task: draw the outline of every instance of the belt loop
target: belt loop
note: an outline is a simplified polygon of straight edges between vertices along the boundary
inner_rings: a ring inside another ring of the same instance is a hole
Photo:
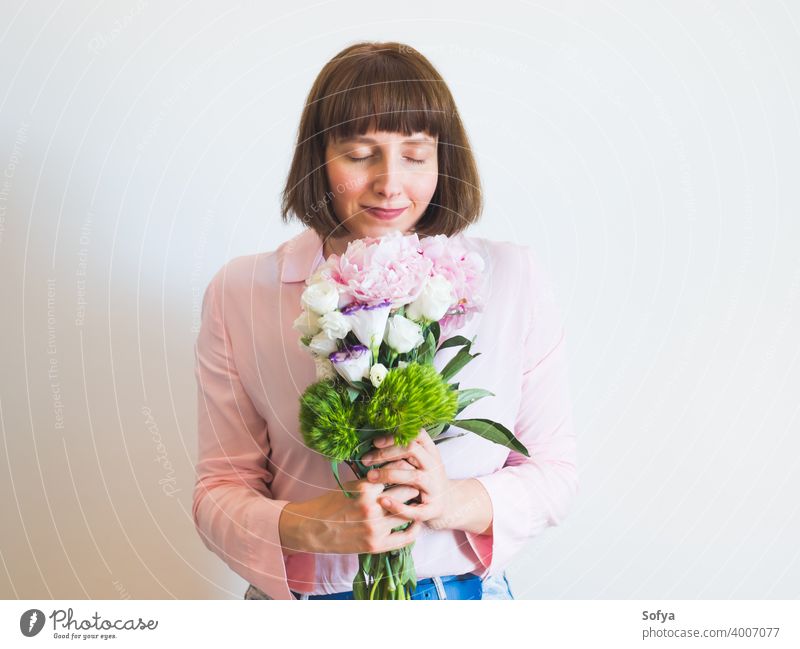
[[[306,600],[310,599],[309,598],[309,594],[308,593],[305,593],[301,594],[301,599]]]
[[[444,585],[440,576],[433,576],[432,579],[437,591],[438,596],[440,600],[446,600],[447,597]]]

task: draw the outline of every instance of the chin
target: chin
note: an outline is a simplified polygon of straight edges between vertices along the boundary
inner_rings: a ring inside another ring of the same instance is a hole
[[[357,229],[356,236],[360,238],[369,237],[378,237],[395,230],[399,230],[403,233],[411,227],[400,223],[371,223],[369,224]]]

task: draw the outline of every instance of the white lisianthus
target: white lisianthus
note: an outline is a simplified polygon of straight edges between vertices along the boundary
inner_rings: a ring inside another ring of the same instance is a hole
[[[308,348],[315,354],[326,358],[331,354],[338,350],[336,339],[332,339],[323,331],[313,337],[309,343]]]
[[[369,377],[372,384],[375,388],[379,387],[388,373],[387,369],[384,365],[380,363],[376,363],[370,368]]]
[[[331,362],[327,357],[314,356],[316,376],[316,381],[335,378],[337,374]]]
[[[333,310],[320,317],[319,323],[322,330],[330,339],[340,339],[345,337],[351,329],[351,324],[348,318],[339,311]]]
[[[416,322],[425,319],[431,321],[438,321],[443,318],[447,311],[454,302],[452,284],[443,275],[435,275],[428,279],[422,291],[417,299],[406,307],[405,315]]]
[[[409,363],[405,361],[399,360],[398,363],[398,368],[401,369],[406,367]]]
[[[309,285],[304,290],[301,296],[301,302],[304,307],[320,315],[324,315],[338,308],[339,300],[339,291],[335,284],[326,280],[322,280]]]
[[[372,351],[374,358],[377,358],[378,351],[383,340],[391,305],[390,301],[375,306],[357,305],[346,307],[342,310],[359,342],[368,347]]]
[[[406,353],[417,347],[423,343],[421,328],[418,324],[401,315],[395,315],[387,322],[386,340],[390,348],[399,353]]]
[[[366,346],[360,345],[356,345],[347,350],[332,353],[329,358],[332,363],[335,370],[346,380],[351,383],[358,381],[364,378],[368,375],[370,367],[370,352]]]
[[[304,309],[293,324],[293,328],[300,332],[304,336],[315,336],[321,329],[319,322],[319,315],[312,311]]]

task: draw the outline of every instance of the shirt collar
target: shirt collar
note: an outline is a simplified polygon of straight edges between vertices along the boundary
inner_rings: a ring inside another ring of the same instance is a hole
[[[281,257],[281,279],[282,283],[301,282],[310,277],[323,260],[323,241],[317,232],[311,228],[306,228],[305,230],[284,244]]]

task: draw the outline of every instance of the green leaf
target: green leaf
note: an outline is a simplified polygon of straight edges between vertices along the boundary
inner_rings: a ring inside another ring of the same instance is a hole
[[[459,413],[468,406],[478,400],[486,396],[495,396],[494,393],[487,390],[479,389],[466,389],[458,392],[457,397],[458,397],[457,406],[457,414]]]
[[[417,356],[421,364],[427,363],[428,356],[432,359],[435,350],[435,342],[431,333],[428,332],[423,343],[417,348]]]
[[[351,402],[355,402],[361,393],[358,389],[355,388],[348,385],[346,388],[349,398]]]
[[[461,437],[467,434],[466,432],[456,434],[445,437],[440,437],[434,440],[434,443],[437,444],[442,443],[455,438]],[[444,433],[450,426],[450,424],[447,424],[443,432]]]
[[[357,459],[358,459],[373,447],[374,429],[358,429],[357,432],[361,440],[354,450],[352,455]]]
[[[359,473],[359,474],[362,478],[366,476],[371,467],[369,467],[363,464],[360,460],[356,460],[355,463],[358,469]]]
[[[443,431],[445,425],[446,424],[442,423],[426,429],[430,437],[433,439],[437,436]]]
[[[439,323],[440,322],[436,321],[431,324],[430,328],[430,332],[432,333],[434,340],[434,350],[438,344],[440,337],[441,332]]]
[[[338,485],[345,495],[345,496],[349,498],[353,498],[354,496],[346,490],[344,488],[340,480],[339,473],[339,462],[336,460],[331,460],[331,468]]]
[[[487,419],[478,418],[474,419],[455,420],[450,422],[455,426],[468,430],[490,441],[503,445],[524,455],[530,457],[528,450],[508,429],[501,424]]]
[[[392,566],[394,570],[395,575],[395,579],[396,585],[398,589],[404,582],[404,553],[400,551],[392,561]]]
[[[368,590],[364,574],[360,568],[357,572],[353,582],[353,600],[364,600],[368,599]]]
[[[448,381],[473,359],[480,355],[480,352],[475,354],[471,354],[466,349],[462,349],[450,360],[442,370],[441,374],[445,381]]]
[[[457,335],[448,339],[442,343],[439,347],[440,350],[450,347],[469,345],[471,346],[472,342],[468,339],[461,335]]]
[[[428,332],[425,345],[426,349],[422,359],[425,364],[432,364],[436,351],[436,342],[434,336],[431,332]]]
[[[371,573],[372,564],[373,558],[373,554],[364,554],[361,562],[364,573],[369,574]]]

